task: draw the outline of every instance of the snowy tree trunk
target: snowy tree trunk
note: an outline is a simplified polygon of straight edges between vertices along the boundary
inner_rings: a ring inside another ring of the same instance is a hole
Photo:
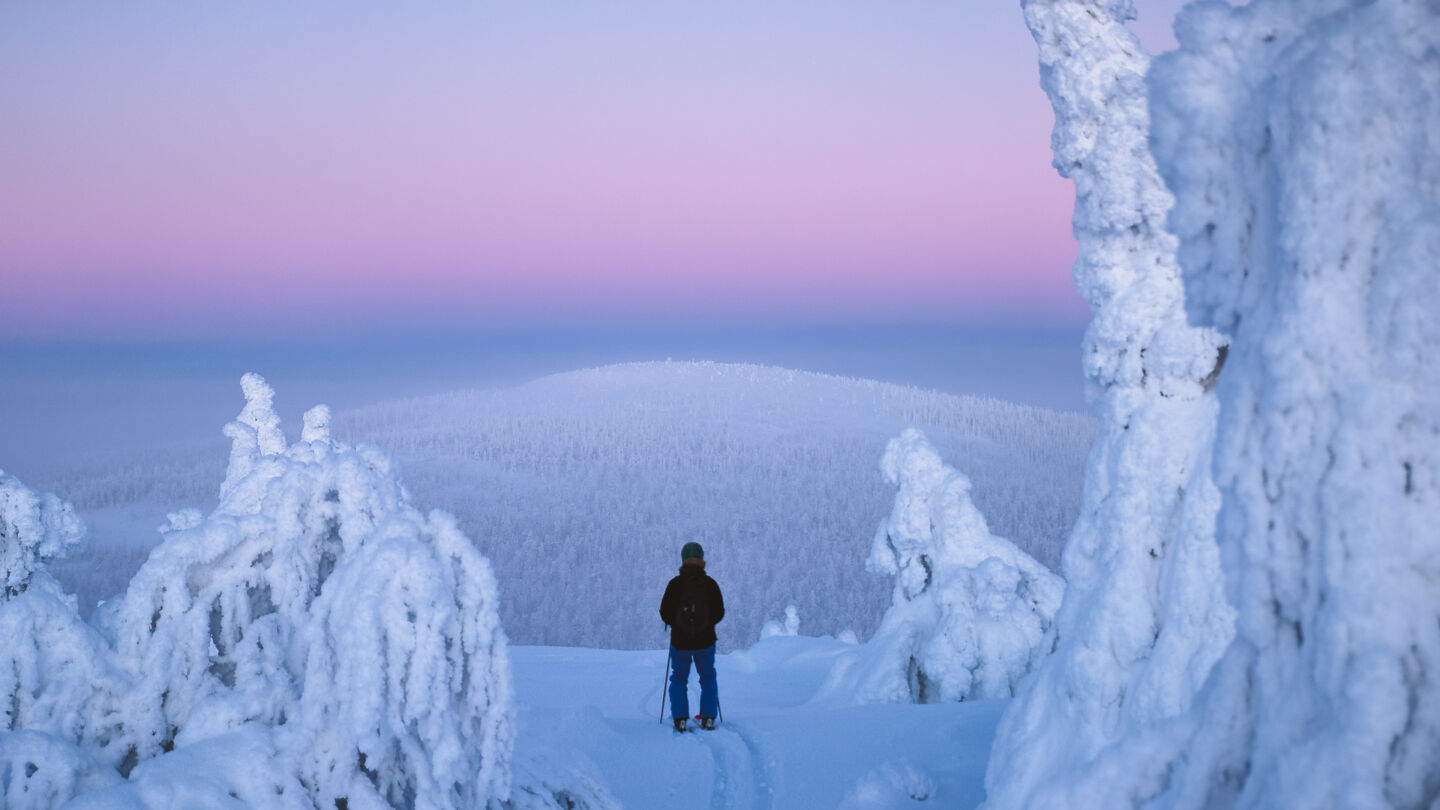
[[[1161,805],[1177,807],[1440,808],[1440,341],[1440,6],[1431,3],[1258,0],[1250,5],[1196,4],[1177,23],[1181,49],[1157,64],[1153,79],[1156,153],[1178,200],[1174,215],[1192,316],[1229,333],[1232,350],[1219,386],[1221,410],[1215,465],[1223,499],[1218,528],[1227,585],[1238,611],[1237,636],[1192,714],[1199,730]]]
[[[1082,510],[1061,560],[1067,590],[1049,638],[1053,653],[1043,660],[1001,722],[987,777],[988,808],[1124,808],[1143,800],[1133,786],[1157,781],[1172,761],[1172,754],[1132,744],[1166,719],[1183,714],[1233,633],[1233,615],[1221,591],[1218,555],[1213,535],[1218,499],[1208,465],[1217,407],[1210,389],[1223,357],[1218,334],[1187,324],[1174,238],[1164,225],[1171,202],[1149,152],[1145,77],[1149,61],[1122,21],[1134,14],[1128,2],[1093,0],[1026,0],[1025,17],[1039,47],[1042,82],[1057,116],[1052,139],[1057,170],[1076,182],[1074,232],[1081,245],[1073,276],[1094,313],[1082,354],[1089,398],[1105,426],[1088,465]]]

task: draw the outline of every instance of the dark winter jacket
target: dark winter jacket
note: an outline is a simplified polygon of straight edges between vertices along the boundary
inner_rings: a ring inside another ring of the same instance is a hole
[[[715,645],[717,640],[713,625],[700,634],[692,636],[686,633],[673,622],[678,608],[683,583],[689,579],[702,578],[709,592],[709,614],[713,622],[718,624],[724,616],[723,598],[718,584],[705,573],[703,565],[687,564],[680,567],[680,574],[672,579],[667,586],[660,607],[660,615],[665,624],[671,628],[671,646],[679,650],[694,650],[705,649]]]

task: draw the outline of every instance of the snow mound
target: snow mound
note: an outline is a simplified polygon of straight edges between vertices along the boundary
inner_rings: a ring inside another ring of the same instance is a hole
[[[925,771],[906,761],[900,760],[885,763],[877,767],[860,779],[847,794],[837,810],[896,810],[929,800],[936,791],[935,780]]]
[[[9,810],[55,810],[77,795],[121,783],[121,777],[111,768],[97,761],[84,750],[54,735],[38,731],[0,731],[0,801],[0,805]]]

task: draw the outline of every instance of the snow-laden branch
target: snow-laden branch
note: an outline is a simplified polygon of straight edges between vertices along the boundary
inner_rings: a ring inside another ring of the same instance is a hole
[[[299,711],[312,762],[304,775],[323,806],[347,796],[353,807],[362,795],[397,808],[407,806],[407,797],[426,797],[416,806],[466,808],[483,806],[489,797],[509,795],[508,761],[511,745],[509,663],[497,612],[496,588],[489,566],[444,512],[434,512],[421,523],[388,522],[355,558],[337,570],[315,607]]]

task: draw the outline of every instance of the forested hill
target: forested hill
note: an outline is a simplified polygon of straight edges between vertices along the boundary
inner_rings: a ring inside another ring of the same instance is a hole
[[[417,503],[450,510],[495,566],[502,591],[502,616],[507,632],[519,643],[646,649],[666,644],[656,610],[660,592],[677,567],[680,544],[693,539],[704,544],[710,571],[726,590],[728,614],[721,635],[722,650],[753,644],[763,623],[795,603],[807,633],[834,634],[848,628],[868,637],[889,601],[891,579],[867,573],[863,565],[876,528],[895,498],[877,470],[886,442],[906,427],[917,426],[974,482],[974,498],[996,534],[1010,538],[1053,569],[1078,508],[1085,458],[1097,430],[1092,417],[886,384],[761,366],[659,361],[557,374],[514,389],[463,392],[385,403],[339,416],[335,430],[343,440],[376,444],[398,459]]]
[[[720,643],[726,651],[754,643],[764,622],[795,603],[807,634],[836,634],[848,628],[867,638],[889,602],[891,579],[866,572],[864,562],[879,521],[890,512],[895,494],[877,468],[887,441],[907,427],[920,427],[944,457],[973,480],[975,501],[997,535],[1010,538],[1053,570],[1079,506],[1085,459],[1097,431],[1094,417],[869,381],[759,366],[692,362],[658,362],[611,366],[549,376],[514,388],[468,391],[393,401],[335,415],[335,433],[343,441],[376,445],[397,461],[417,506],[450,511],[495,567],[501,588],[503,625],[517,643],[648,649],[667,643],[656,613],[660,591],[678,565],[678,549],[689,539],[704,544],[711,572],[726,590],[728,612]],[[81,598],[82,612],[123,589],[159,536],[155,530],[170,510],[211,505],[225,471],[228,450],[218,440],[189,448],[156,448],[124,458],[107,457],[37,477],[38,484],[73,501],[91,528],[84,554],[52,564],[55,574]]]

